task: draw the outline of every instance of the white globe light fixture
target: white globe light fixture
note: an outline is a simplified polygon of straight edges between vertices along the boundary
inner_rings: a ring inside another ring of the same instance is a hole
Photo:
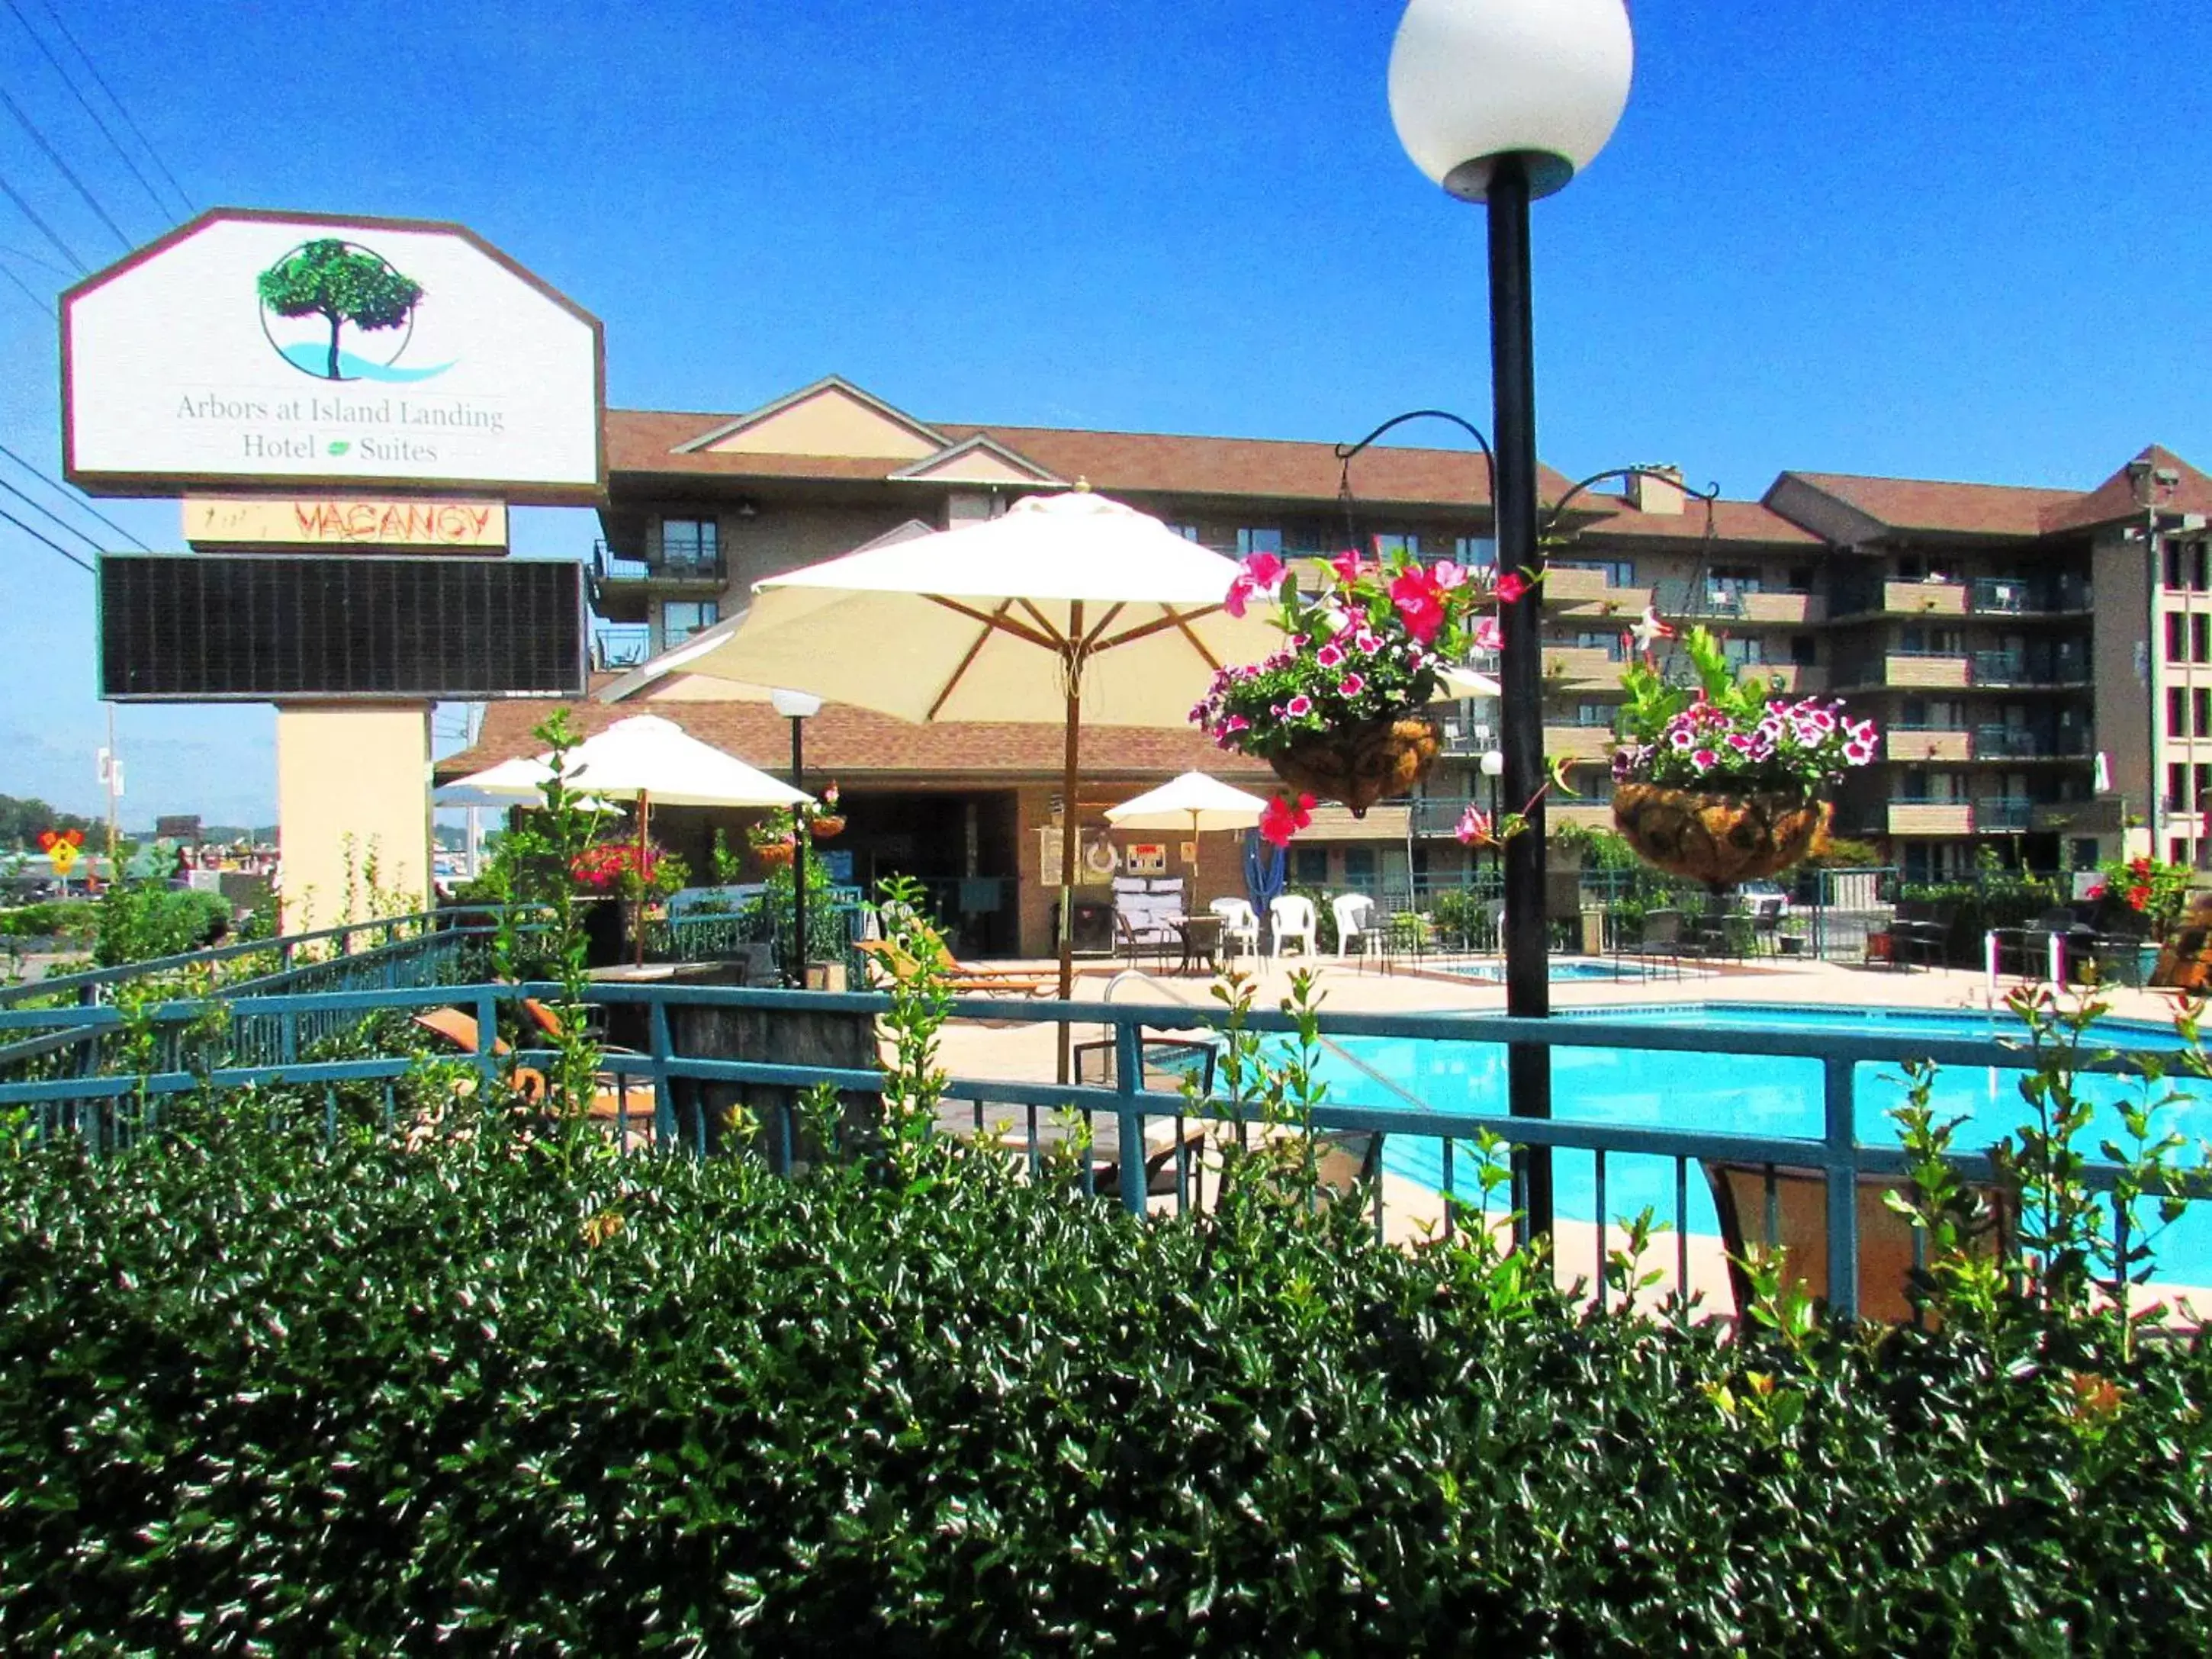
[[[1610,137],[1626,104],[1633,64],[1633,39],[1623,0],[1411,0],[1398,28],[1389,69],[1389,104],[1401,144],[1424,173],[1454,195],[1470,201],[1485,200],[1495,160],[1508,154],[1524,157],[1533,198],[1553,194],[1593,159]]]
[[[1625,107],[1633,70],[1633,41],[1624,0],[1409,0],[1399,26],[1388,71],[1390,111],[1401,142],[1418,167],[1455,198],[1485,204],[1488,231],[1495,480],[1492,503],[1499,573],[1521,574],[1530,586],[1500,609],[1501,778],[1508,802],[1525,804],[1526,829],[1507,842],[1503,853],[1507,1013],[1522,1018],[1549,1016],[1541,659],[1542,551],[1539,540],[1528,204],[1564,187],[1607,143]],[[1548,1048],[1524,1042],[1509,1047],[1509,1107],[1514,1116],[1550,1118],[1552,1090]],[[1554,1205],[1549,1150],[1523,1146],[1513,1155],[1525,1229],[1532,1236],[1551,1233]]]

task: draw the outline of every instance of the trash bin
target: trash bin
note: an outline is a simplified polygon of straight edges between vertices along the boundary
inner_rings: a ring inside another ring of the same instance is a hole
[[[1604,936],[1606,913],[1603,909],[1585,908],[1580,911],[1582,953],[1586,956],[1596,957],[1604,955],[1606,948]]]

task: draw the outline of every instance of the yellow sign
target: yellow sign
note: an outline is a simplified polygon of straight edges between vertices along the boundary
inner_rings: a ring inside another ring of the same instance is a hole
[[[195,545],[264,544],[503,549],[507,542],[506,506],[500,501],[335,495],[305,497],[197,495],[184,498],[183,525],[185,539]]]
[[[82,830],[73,830],[58,833],[50,830],[42,832],[38,838],[40,846],[48,855],[53,874],[65,880],[74,869],[81,855],[83,837]]]

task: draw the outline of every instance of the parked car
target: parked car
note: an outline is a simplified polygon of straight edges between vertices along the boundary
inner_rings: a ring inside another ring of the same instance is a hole
[[[1745,911],[1759,921],[1778,921],[1788,915],[1790,908],[1788,895],[1779,884],[1771,880],[1746,881],[1738,888],[1738,896]]]

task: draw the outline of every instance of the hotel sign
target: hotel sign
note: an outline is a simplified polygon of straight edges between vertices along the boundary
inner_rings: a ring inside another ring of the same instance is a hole
[[[501,550],[507,544],[506,504],[497,501],[410,498],[220,496],[194,495],[182,502],[185,540],[195,545],[244,546],[273,544]]]
[[[593,503],[604,495],[602,330],[598,321],[464,228],[443,224],[216,209],[67,291],[63,313],[64,472],[91,494],[170,495],[209,483],[363,492],[444,488],[541,503]]]

